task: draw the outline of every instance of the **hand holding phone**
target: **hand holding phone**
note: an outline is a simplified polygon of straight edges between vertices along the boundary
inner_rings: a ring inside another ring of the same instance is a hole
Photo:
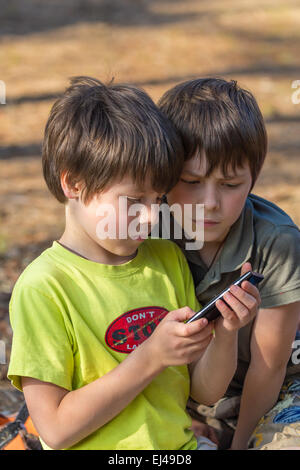
[[[243,275],[239,278],[227,288],[222,291],[221,293],[216,296],[206,305],[199,311],[194,314],[186,323],[189,323],[200,319],[205,318],[209,321],[213,321],[221,315],[215,304],[216,304],[217,300],[222,299],[223,302],[226,302],[223,298],[224,294],[229,291],[231,286],[234,285],[240,286],[243,281],[247,280],[256,286],[264,279],[264,276],[255,272],[249,271]]]

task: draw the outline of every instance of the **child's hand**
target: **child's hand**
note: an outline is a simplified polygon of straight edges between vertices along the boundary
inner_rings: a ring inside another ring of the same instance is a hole
[[[224,299],[226,302],[219,300],[215,303],[223,318],[215,320],[215,328],[216,332],[222,330],[235,331],[252,321],[258,311],[261,300],[258,289],[248,281],[244,281],[241,285],[241,287],[235,286],[231,286],[230,291],[224,295]],[[252,269],[251,264],[246,262],[242,267],[241,271],[241,275]]]
[[[209,439],[218,446],[219,442],[216,434],[214,428],[205,423],[199,421],[195,419],[192,419],[192,424],[190,429],[193,431],[196,438],[202,436],[206,437]]]
[[[145,347],[149,348],[149,353],[152,360],[156,360],[162,369],[169,366],[175,366],[188,364],[199,358],[204,352],[213,337],[213,324],[204,319],[187,324],[183,323],[195,313],[188,306],[180,309],[169,312],[166,316],[156,328],[152,335],[143,343]]]

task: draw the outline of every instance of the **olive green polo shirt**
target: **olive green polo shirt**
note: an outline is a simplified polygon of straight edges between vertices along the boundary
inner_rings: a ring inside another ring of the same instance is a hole
[[[300,231],[289,216],[276,205],[251,193],[239,218],[231,228],[219,256],[209,269],[200,258],[201,251],[185,250],[186,239],[174,240],[182,250],[186,257],[193,275],[197,297],[203,306],[220,292],[231,284],[240,276],[241,266],[247,261],[251,262],[253,270],[264,275],[264,279],[259,285],[261,300],[260,308],[273,308],[300,300]],[[241,387],[250,361],[250,341],[253,322],[239,331],[239,354],[238,369],[232,385]],[[296,371],[294,366],[288,368],[288,372]],[[299,365],[296,369],[300,371]]]

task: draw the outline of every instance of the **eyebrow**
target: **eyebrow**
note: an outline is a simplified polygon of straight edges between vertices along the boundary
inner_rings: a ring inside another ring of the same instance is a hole
[[[237,178],[244,177],[245,175],[245,173],[241,173],[243,174],[229,175],[227,177],[223,176],[222,178],[216,178],[219,180],[232,180]],[[205,176],[206,175],[201,175],[197,173],[190,170],[186,170],[182,173],[196,178],[204,178]]]
[[[119,195],[131,198],[141,198],[148,195],[149,193],[150,192],[140,189],[142,190],[135,190],[131,188],[132,189],[125,190],[124,192],[124,189],[120,195],[119,193]],[[163,195],[164,194],[163,192],[159,193],[155,191],[152,192],[154,192],[159,196]]]

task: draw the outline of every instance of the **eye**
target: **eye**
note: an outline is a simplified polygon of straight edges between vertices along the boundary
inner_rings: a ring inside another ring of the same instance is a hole
[[[189,181],[182,178],[180,180],[185,183],[188,184],[200,184],[200,181],[197,180]]]
[[[141,198],[137,198],[129,197],[127,195],[127,201],[132,204],[135,203],[139,203],[141,202]]]
[[[223,187],[224,186],[230,189],[234,189],[240,186],[240,183],[236,184],[223,183]]]

